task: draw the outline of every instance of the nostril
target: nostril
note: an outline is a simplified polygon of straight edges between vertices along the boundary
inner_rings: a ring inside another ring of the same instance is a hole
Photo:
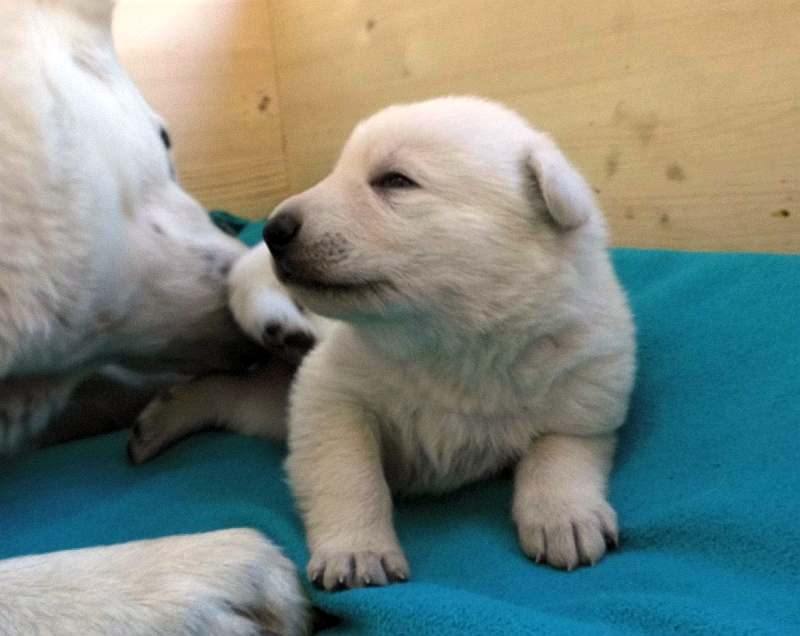
[[[276,216],[267,222],[263,235],[264,240],[271,251],[280,250],[289,245],[295,238],[300,230],[302,223],[297,214],[285,212]]]

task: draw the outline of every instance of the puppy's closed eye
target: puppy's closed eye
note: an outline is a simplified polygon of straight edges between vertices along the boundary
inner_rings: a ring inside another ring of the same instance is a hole
[[[417,183],[402,173],[395,171],[390,171],[379,176],[371,181],[371,186],[378,189],[389,190],[395,190],[417,188],[421,187]]]

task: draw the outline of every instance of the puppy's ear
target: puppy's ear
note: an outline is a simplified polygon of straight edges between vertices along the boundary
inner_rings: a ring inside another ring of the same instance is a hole
[[[548,213],[557,226],[565,230],[570,230],[581,226],[594,216],[601,214],[593,193],[589,185],[549,137],[537,134],[528,157],[528,165],[534,184],[534,189],[543,200]]]

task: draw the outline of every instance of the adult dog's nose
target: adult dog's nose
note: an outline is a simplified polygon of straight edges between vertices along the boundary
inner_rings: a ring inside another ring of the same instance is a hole
[[[298,213],[291,211],[286,211],[278,214],[267,222],[263,235],[264,240],[272,253],[276,257],[283,254],[291,243],[298,235],[302,226],[302,222]]]

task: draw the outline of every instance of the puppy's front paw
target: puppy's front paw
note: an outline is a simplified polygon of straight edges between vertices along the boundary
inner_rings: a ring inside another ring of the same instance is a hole
[[[272,314],[262,317],[265,321],[261,336],[261,342],[267,350],[271,351],[288,362],[297,365],[302,359],[313,347],[316,343],[316,336],[310,322],[301,314],[299,309],[295,308],[297,315],[289,315],[288,312],[281,315]]]
[[[233,315],[240,326],[253,340],[262,344],[265,348],[293,364],[298,364],[305,354],[313,347],[317,340],[317,334],[311,321],[280,286],[266,263],[260,261],[269,256],[255,250],[246,255],[232,272],[230,284],[231,288],[230,305]]]
[[[558,569],[572,570],[581,565],[593,565],[601,559],[609,546],[614,547],[618,546],[618,530],[616,513],[603,498],[574,501],[552,495],[541,495],[527,500],[524,511],[518,511],[516,520],[520,544],[526,555],[538,562],[544,562]]]
[[[329,591],[370,586],[383,586],[393,582],[403,582],[408,580],[410,573],[409,565],[403,553],[398,549],[385,550],[341,551],[320,549],[314,552],[307,567],[308,578],[317,586]]]

